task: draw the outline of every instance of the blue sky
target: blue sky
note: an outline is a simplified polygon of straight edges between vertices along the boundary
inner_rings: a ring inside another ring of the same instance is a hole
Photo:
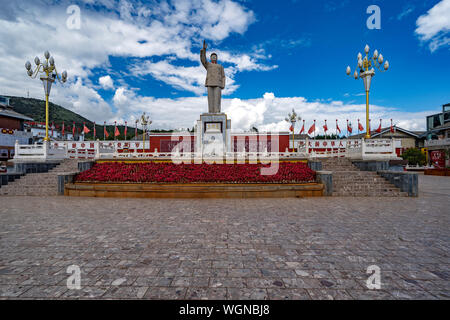
[[[320,124],[326,119],[331,123],[338,119],[341,123],[348,119],[355,123],[357,118],[364,119],[365,101],[363,83],[345,75],[346,65],[355,70],[357,53],[362,52],[367,43],[372,51],[377,48],[391,64],[387,73],[377,72],[371,88],[371,118],[393,119],[400,126],[413,130],[425,129],[425,115],[439,111],[442,104],[450,102],[450,54],[450,0],[343,1],[307,0],[255,1],[221,0],[133,1],[129,0],[31,1],[11,2],[0,0],[4,9],[0,14],[0,40],[10,46],[2,46],[0,58],[0,94],[42,97],[42,89],[39,83],[28,78],[22,64],[48,49],[54,56],[58,67],[69,70],[69,82],[63,86],[54,86],[51,100],[96,121],[115,121],[132,123],[145,110],[158,128],[192,127],[199,114],[207,110],[206,91],[203,85],[205,72],[199,61],[199,50],[204,38],[209,44],[208,52],[216,51],[227,73],[227,87],[223,94],[223,110],[231,117],[233,130],[247,130],[253,126],[266,130],[286,130],[289,126],[283,119],[293,107],[309,125],[315,118]],[[368,30],[366,22],[370,15],[365,10],[371,5],[378,5],[381,13],[381,29]],[[74,29],[67,22],[73,15],[70,4],[80,9],[80,25]]]

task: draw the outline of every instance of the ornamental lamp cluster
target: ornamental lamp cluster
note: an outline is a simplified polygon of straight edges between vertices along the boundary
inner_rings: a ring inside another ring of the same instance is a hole
[[[372,79],[375,74],[375,70],[374,67],[378,69],[381,72],[386,72],[389,68],[389,62],[386,60],[385,62],[383,55],[376,50],[373,53],[372,57],[369,57],[370,48],[367,44],[364,49],[365,54],[364,59],[362,54],[358,52],[357,59],[357,66],[355,69],[353,76],[355,79],[362,78],[364,83],[366,94],[366,128],[370,128],[369,121],[369,93]],[[351,69],[348,65],[346,69],[346,73],[349,77],[351,74]],[[370,138],[370,131],[366,130],[365,138]],[[357,70],[357,69],[359,69],[359,74]]]
[[[294,109],[292,109],[292,113],[289,113],[287,118],[286,116],[285,120],[286,122],[291,123],[292,137],[293,145],[292,143],[293,149],[295,149],[295,138],[294,134],[295,130],[295,126],[296,122],[301,120],[301,117],[297,115],[297,114]]]
[[[365,55],[364,59],[361,53],[358,53],[357,58],[357,67],[354,72],[353,77],[357,80],[364,72],[368,72],[375,71],[373,67],[376,67],[379,71],[384,72],[389,69],[389,62],[386,60],[383,65],[384,58],[383,55],[376,50],[373,53],[373,55],[370,59],[369,57],[370,46],[366,45],[364,49]],[[346,72],[348,76],[351,74],[351,70],[350,66],[347,66]],[[360,68],[359,69],[359,75],[356,69]],[[371,68],[371,70],[368,69]]]
[[[33,71],[32,64],[28,61],[24,64],[27,71],[28,76],[34,79],[40,74],[40,79],[43,83],[45,95],[46,107],[46,134],[44,140],[49,141],[50,140],[48,135],[49,119],[48,101],[51,89],[52,84],[57,78],[61,83],[65,83],[67,80],[67,72],[63,71],[60,75],[57,71],[54,58],[50,55],[49,51],[45,51],[44,56],[45,58],[42,63],[37,55],[34,60],[36,67]]]
[[[301,120],[301,117],[297,115],[294,109],[292,109],[292,113],[290,113],[289,112],[288,117],[285,118],[285,121],[290,123],[294,126],[296,122]]]
[[[56,68],[54,58],[50,55],[49,51],[45,51],[44,55],[45,59],[42,63],[37,55],[34,60],[36,67],[34,71],[30,62],[28,61],[24,64],[27,71],[28,76],[32,78],[36,78],[39,73],[43,73],[40,78],[42,81],[47,80],[53,82],[57,79],[64,84],[67,80],[67,71],[63,71],[60,75]]]
[[[147,126],[152,124],[152,121],[151,121],[149,116],[146,116],[146,114],[144,111],[140,118],[140,122],[142,126],[143,132],[143,150],[145,150],[145,136],[147,133]],[[137,121],[136,122],[137,124]]]

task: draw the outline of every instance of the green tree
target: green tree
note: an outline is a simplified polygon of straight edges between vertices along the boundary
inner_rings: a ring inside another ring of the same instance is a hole
[[[420,149],[414,148],[410,148],[405,151],[401,156],[404,160],[407,160],[409,165],[417,165],[417,164],[421,165],[425,165],[426,163],[426,156]]]

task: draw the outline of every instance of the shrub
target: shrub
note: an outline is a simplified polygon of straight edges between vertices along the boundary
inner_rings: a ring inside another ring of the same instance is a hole
[[[420,165],[425,165],[426,163],[426,155],[416,148],[410,148],[405,151],[401,156],[404,160],[407,160],[409,165],[415,165],[419,164]]]

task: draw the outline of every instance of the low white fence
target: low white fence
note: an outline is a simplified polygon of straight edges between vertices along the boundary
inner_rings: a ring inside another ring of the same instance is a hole
[[[16,141],[14,159],[23,160],[35,160],[75,158],[80,159],[137,159],[142,158],[195,159],[211,158],[196,152],[184,152],[182,148],[175,147],[171,152],[159,152],[155,148],[153,152],[149,151],[150,146],[147,141],[144,149],[142,142],[134,141],[83,141],[79,142],[67,141],[29,145],[21,145]],[[266,150],[258,152],[225,152],[217,158],[242,160],[246,159],[250,161],[260,159],[318,158],[331,157],[346,157],[354,159],[397,159],[395,148],[399,141],[388,139],[368,139],[316,140],[308,139],[296,141],[297,149],[293,152],[267,152]]]

